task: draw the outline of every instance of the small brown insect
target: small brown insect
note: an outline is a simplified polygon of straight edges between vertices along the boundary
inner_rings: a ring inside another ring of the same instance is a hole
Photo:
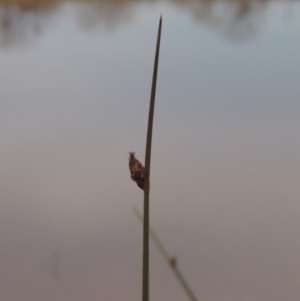
[[[132,180],[136,182],[139,188],[143,189],[144,185],[144,167],[135,157],[135,153],[133,152],[129,152],[130,155],[129,160],[129,166],[131,177]]]

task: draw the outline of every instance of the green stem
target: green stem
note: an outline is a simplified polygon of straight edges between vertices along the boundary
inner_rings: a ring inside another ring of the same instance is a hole
[[[142,292],[142,301],[149,301],[149,191],[147,194],[145,191],[144,196],[144,212],[145,220],[144,218],[143,237],[143,273]]]
[[[157,247],[164,257],[173,271],[178,280],[189,297],[191,301],[197,301],[196,297],[195,296],[179,270],[176,265],[171,264],[171,260],[172,258],[168,253],[162,244],[153,230],[149,226],[149,231],[150,235]],[[141,213],[140,213],[138,209],[134,208],[133,210],[135,214],[141,222],[142,224],[143,222],[143,217]]]
[[[150,102],[148,121],[147,137],[146,144],[145,162],[144,183],[144,217],[143,240],[143,270],[142,293],[142,301],[149,301],[149,201],[150,179],[150,172],[151,152],[152,136],[153,120],[155,100],[156,87],[158,66],[160,43],[161,30],[162,22],[162,15],[160,18],[158,32],[154,65]]]

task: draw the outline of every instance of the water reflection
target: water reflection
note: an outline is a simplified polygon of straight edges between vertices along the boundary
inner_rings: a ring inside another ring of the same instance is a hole
[[[134,13],[133,5],[131,3],[127,3],[121,2],[122,3],[112,2],[94,2],[92,3],[79,5],[76,10],[75,15],[76,20],[79,25],[84,28],[92,28],[101,25],[107,29],[112,29],[121,24],[126,23],[133,19]]]
[[[162,8],[165,17],[162,39],[154,129],[151,219],[154,229],[170,251],[178,257],[180,267],[199,300],[264,301],[300,300],[299,222],[300,216],[300,161],[299,116],[300,110],[299,69],[299,3],[269,2],[192,2],[125,2],[60,3],[46,6],[1,6],[1,40],[7,48],[0,48],[0,146],[0,238],[0,284],[1,300],[31,301],[138,300],[140,293],[142,230],[131,211],[133,205],[142,210],[141,193],[128,176],[128,151],[134,150],[139,158],[143,157],[153,57],[158,16]],[[185,296],[154,246],[151,262],[153,300],[184,300]],[[246,43],[233,43],[227,39],[252,39]],[[290,17],[288,13],[295,14],[291,24],[284,24]],[[25,48],[14,47],[23,43],[31,45]]]
[[[228,1],[201,1],[195,2],[187,3],[186,8],[192,15],[194,19],[212,28],[219,33],[231,39],[237,39],[248,38],[254,35],[257,31],[263,20],[264,13],[265,11],[266,1],[238,1],[234,2]]]
[[[272,1],[263,0],[261,1],[210,1],[206,0],[196,1],[190,0],[186,1],[180,0],[175,0],[171,3],[179,9],[187,11],[196,21],[206,25],[227,38],[234,39],[249,38],[253,36],[258,30],[264,15],[266,5]],[[16,1],[13,6],[9,4],[1,4],[0,9],[0,47],[32,41],[34,37],[41,33],[45,27],[56,14],[64,9],[64,4],[53,1],[45,2],[41,5],[39,1],[30,3],[22,1]],[[74,6],[71,13],[72,17],[81,28],[92,28],[97,26],[101,26],[107,29],[115,28],[133,19],[136,5],[136,1],[115,1],[104,0],[95,2],[88,2],[72,4]]]
[[[22,43],[27,43],[33,41],[34,37],[41,33],[43,28],[44,28],[53,14],[56,10],[56,6],[54,5],[41,6],[37,5],[25,6],[8,6],[0,6],[0,47],[5,47]]]

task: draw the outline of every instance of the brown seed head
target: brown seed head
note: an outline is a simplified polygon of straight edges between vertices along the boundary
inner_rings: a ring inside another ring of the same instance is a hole
[[[144,167],[135,157],[135,153],[133,152],[129,152],[130,155],[129,160],[129,166],[131,177],[132,180],[135,181],[140,188],[143,189],[144,185]]]

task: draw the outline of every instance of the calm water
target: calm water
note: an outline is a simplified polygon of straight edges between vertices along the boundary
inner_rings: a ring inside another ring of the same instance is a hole
[[[295,1],[229,2],[225,1],[118,2],[104,2],[24,4],[18,6],[0,5],[0,177],[0,287],[1,301],[24,301],[141,300],[142,228],[132,212],[133,205],[142,211],[142,193],[130,179],[127,159],[130,150],[143,162],[145,137],[155,45],[159,15],[164,14],[154,127],[151,181],[151,224],[169,252],[177,256],[180,268],[200,301],[298,301],[300,297],[300,203],[300,140],[299,136],[300,90],[300,3]],[[188,300],[156,248],[151,245],[151,301]]]

